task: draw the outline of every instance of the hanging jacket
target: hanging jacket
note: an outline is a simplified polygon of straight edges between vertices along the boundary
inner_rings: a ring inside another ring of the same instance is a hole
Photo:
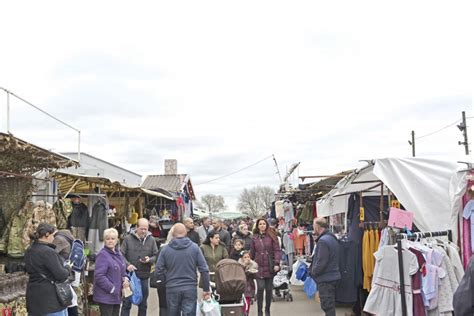
[[[88,221],[88,209],[86,205],[82,203],[75,204],[73,203],[72,205],[73,209],[70,218],[72,228],[73,227],[87,227]]]

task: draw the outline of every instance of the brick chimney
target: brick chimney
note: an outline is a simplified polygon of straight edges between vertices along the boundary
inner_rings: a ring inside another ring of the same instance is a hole
[[[175,159],[165,159],[165,175],[174,175],[178,174],[177,165],[177,160]]]

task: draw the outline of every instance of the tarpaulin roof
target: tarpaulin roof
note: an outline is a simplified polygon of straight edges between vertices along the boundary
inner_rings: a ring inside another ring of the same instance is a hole
[[[0,170],[6,172],[31,175],[36,172],[45,169],[54,169],[65,168],[78,165],[78,162],[65,156],[50,151],[37,146],[15,137],[11,134],[0,133],[0,153],[1,157],[0,162]]]
[[[363,192],[367,195],[380,195],[381,183],[392,192],[407,210],[414,212],[414,222],[421,231],[437,231],[450,229],[456,232],[458,215],[462,205],[462,196],[466,189],[466,173],[458,163],[421,158],[387,158],[374,160],[368,167],[357,170],[340,181],[333,190],[317,202],[318,216],[327,216],[338,213],[347,212],[349,193]],[[383,194],[387,194],[386,189]]]
[[[247,217],[247,215],[240,212],[234,211],[225,211],[221,212],[213,213],[213,217],[229,220],[234,219],[243,218]]]
[[[92,188],[96,186],[100,188],[104,192],[115,192],[119,191],[126,192],[141,192],[149,195],[166,198],[170,200],[174,200],[172,194],[167,192],[158,192],[139,187],[128,186],[125,184],[102,177],[66,173],[62,172],[53,172],[53,176],[58,184],[59,190],[63,194],[71,190],[75,193],[90,193]]]

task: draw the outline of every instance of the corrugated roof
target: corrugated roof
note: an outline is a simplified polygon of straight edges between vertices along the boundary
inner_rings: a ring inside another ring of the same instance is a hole
[[[166,198],[170,200],[174,200],[171,193],[162,190],[162,192],[151,191],[141,187],[129,186],[119,182],[110,180],[110,179],[102,177],[73,174],[58,172],[53,172],[52,174],[57,182],[60,192],[64,194],[66,192],[83,193],[87,193],[91,192],[91,183],[95,186],[100,187],[102,192],[115,192],[119,191],[126,192],[142,192],[149,195]]]
[[[187,174],[178,174],[176,175],[151,175],[147,176],[141,186],[146,189],[152,190],[157,189],[162,189],[166,190],[170,192],[180,192],[187,177]]]

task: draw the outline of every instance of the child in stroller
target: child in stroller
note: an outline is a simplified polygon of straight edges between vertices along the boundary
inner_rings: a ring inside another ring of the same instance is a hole
[[[293,297],[291,293],[291,291],[289,287],[290,283],[289,278],[289,270],[288,266],[284,266],[282,265],[281,269],[274,278],[273,283],[274,295],[273,293],[272,299],[274,302],[277,298],[281,298],[287,301],[293,301]]]

